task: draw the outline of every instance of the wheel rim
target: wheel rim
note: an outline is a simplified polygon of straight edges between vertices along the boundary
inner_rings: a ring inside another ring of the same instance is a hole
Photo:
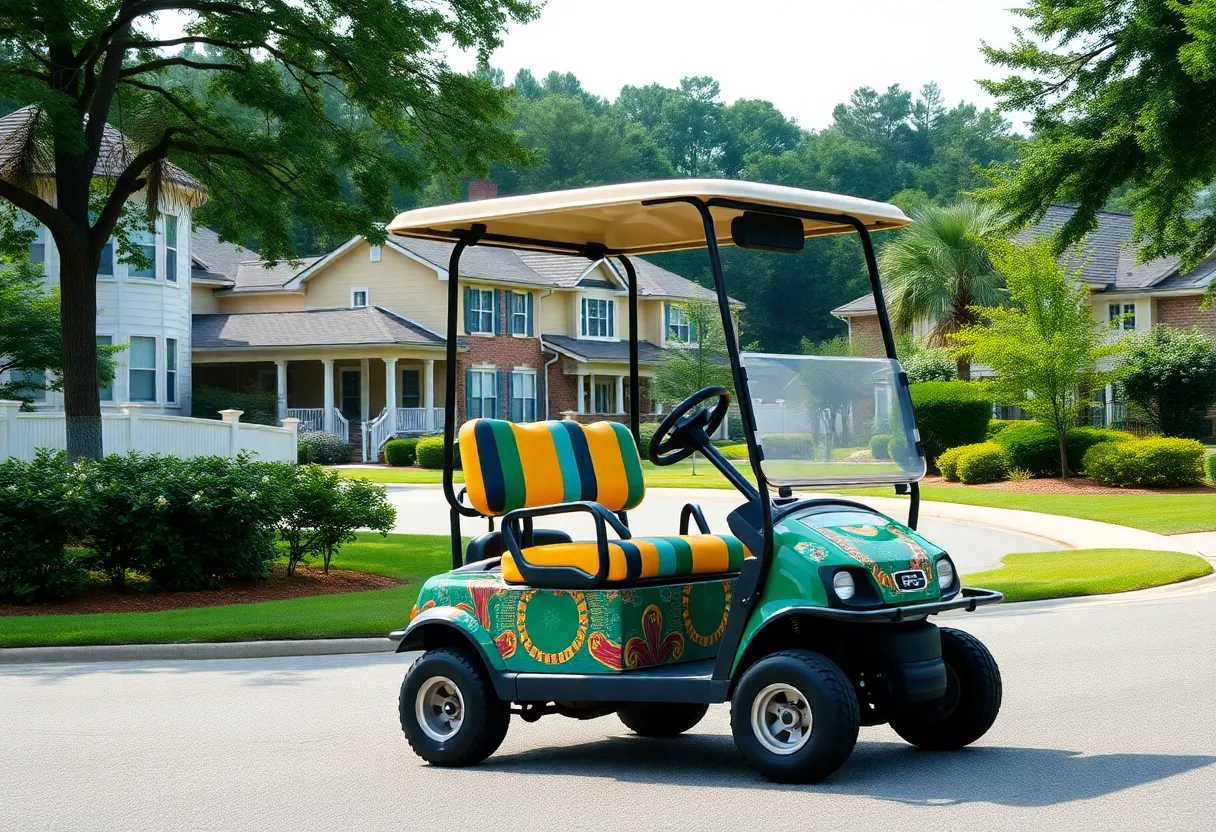
[[[428,737],[438,742],[444,742],[454,737],[459,731],[463,723],[465,712],[463,697],[458,687],[448,677],[436,676],[427,680],[419,689],[416,699],[416,716],[418,724]]]
[[[810,738],[813,727],[813,720],[808,700],[799,690],[787,684],[777,683],[765,687],[753,700],[751,711],[752,728],[756,737],[766,749],[776,754],[785,755],[791,754],[802,748]]]

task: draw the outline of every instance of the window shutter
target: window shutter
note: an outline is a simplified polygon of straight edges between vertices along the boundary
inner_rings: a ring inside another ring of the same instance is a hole
[[[503,334],[514,335],[514,313],[513,300],[516,293],[507,289],[504,293],[505,298],[504,315],[504,323],[502,327]]]
[[[465,374],[465,392],[464,415],[466,421],[471,418],[471,386],[472,370],[466,369]]]
[[[493,313],[494,324],[493,331],[495,335],[503,335],[502,314],[502,291],[499,289],[494,289],[494,315]]]
[[[495,391],[494,418],[501,418],[504,411],[502,404],[503,398],[503,372],[497,369],[494,373],[495,382],[494,393]]]
[[[615,301],[609,300],[606,305],[607,305],[608,324],[607,329],[607,337],[615,337],[614,312]]]
[[[526,334],[530,337],[534,335],[534,307],[533,303],[534,295],[530,292],[525,295],[526,317]]]
[[[464,327],[466,335],[473,333],[473,327],[472,288],[466,286],[463,293],[464,299]]]
[[[660,341],[661,343],[665,342],[668,338],[670,331],[671,303],[665,301],[663,305],[664,311],[663,329]]]
[[[586,336],[588,332],[587,325],[587,298],[581,298],[581,335]]]

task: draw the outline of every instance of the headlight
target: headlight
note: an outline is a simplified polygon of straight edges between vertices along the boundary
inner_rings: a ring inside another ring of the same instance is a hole
[[[853,577],[847,570],[841,569],[834,573],[833,578],[833,587],[838,597],[842,600],[846,601],[852,598],[855,593],[855,585]]]
[[[955,582],[955,572],[952,562],[947,558],[942,558],[937,561],[937,576],[940,590],[949,589]]]

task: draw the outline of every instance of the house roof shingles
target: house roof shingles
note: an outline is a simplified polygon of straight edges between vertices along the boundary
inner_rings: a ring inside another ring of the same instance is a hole
[[[577,356],[590,362],[629,363],[629,342],[625,340],[619,341],[580,339],[568,336],[546,334],[542,336],[546,346],[551,346],[563,352]],[[662,361],[662,349],[650,341],[639,341],[639,362],[643,364],[653,364]]]
[[[325,309],[304,311],[233,314],[197,314],[193,316],[192,345],[195,350],[228,349],[285,348],[319,346],[369,346],[392,345],[442,347],[446,344],[442,337],[415,323],[378,307],[347,309]]]

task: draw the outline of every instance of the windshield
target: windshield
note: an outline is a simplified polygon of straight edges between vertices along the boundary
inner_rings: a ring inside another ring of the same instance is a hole
[[[920,436],[915,429],[908,389],[898,381],[902,369],[897,361],[884,358],[743,353],[757,426],[757,438],[764,448],[763,473],[772,485],[805,486],[914,482],[925,474],[925,462],[915,449]]]

